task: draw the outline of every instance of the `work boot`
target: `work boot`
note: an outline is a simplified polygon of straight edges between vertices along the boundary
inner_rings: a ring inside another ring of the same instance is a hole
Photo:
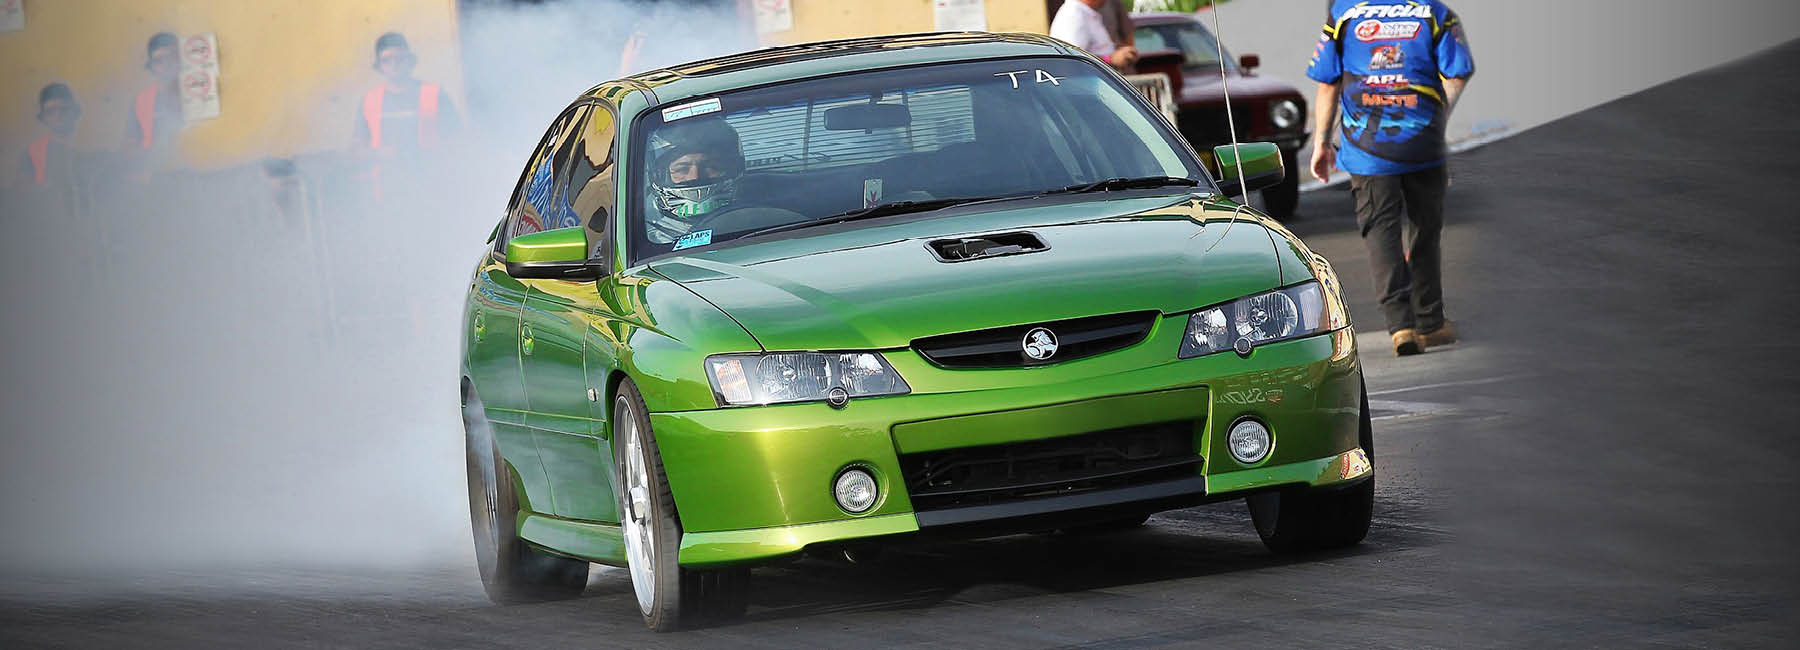
[[[1446,320],[1439,328],[1420,335],[1426,345],[1436,347],[1451,344],[1458,341],[1458,337],[1452,321]]]
[[[1411,328],[1405,328],[1391,334],[1391,339],[1397,356],[1408,356],[1422,353],[1426,348],[1426,340]]]

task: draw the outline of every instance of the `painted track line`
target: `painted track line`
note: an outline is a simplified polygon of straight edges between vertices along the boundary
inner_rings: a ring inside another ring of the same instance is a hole
[[[1513,374],[1494,377],[1437,383],[1374,391],[1368,393],[1370,397],[1437,388],[1486,384],[1535,377],[1533,374]]]

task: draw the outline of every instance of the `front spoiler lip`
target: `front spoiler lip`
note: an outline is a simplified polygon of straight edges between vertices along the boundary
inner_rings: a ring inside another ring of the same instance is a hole
[[[1134,486],[1008,503],[921,512],[907,512],[789,526],[683,534],[678,562],[687,567],[730,566],[762,562],[796,554],[809,546],[916,533],[937,533],[961,536],[980,536],[1033,531],[1133,514],[1145,514],[1240,498],[1255,492],[1299,486],[1328,490],[1353,485],[1373,477],[1375,468],[1365,464],[1360,471],[1345,471],[1345,464],[1358,448],[1323,458],[1207,476],[1198,476]]]

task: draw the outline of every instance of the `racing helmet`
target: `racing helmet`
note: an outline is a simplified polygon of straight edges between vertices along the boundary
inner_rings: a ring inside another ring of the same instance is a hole
[[[723,208],[734,201],[737,181],[744,171],[744,162],[738,133],[723,120],[716,117],[686,120],[663,126],[651,136],[649,143],[651,165],[649,188],[663,223],[657,224],[667,229],[686,233],[688,221]],[[680,158],[695,153],[708,154],[708,167],[720,172],[711,177],[698,177],[677,182],[671,175],[670,166]]]

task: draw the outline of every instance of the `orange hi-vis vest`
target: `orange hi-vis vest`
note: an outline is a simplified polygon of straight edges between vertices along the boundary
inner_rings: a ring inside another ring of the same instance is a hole
[[[137,94],[134,104],[134,113],[141,131],[141,148],[146,149],[152,148],[154,136],[155,111],[157,98],[157,88],[154,84],[143,89]]]
[[[28,147],[28,155],[34,169],[34,184],[40,186],[46,184],[46,174],[48,151],[51,136],[45,135],[34,141]]]
[[[437,125],[439,86],[429,83],[421,83],[419,90],[419,109],[418,132],[419,143],[423,147],[436,145],[438,133]],[[376,149],[381,148],[382,138],[382,109],[386,86],[378,86],[365,93],[362,106],[362,112],[370,134],[369,148]]]

